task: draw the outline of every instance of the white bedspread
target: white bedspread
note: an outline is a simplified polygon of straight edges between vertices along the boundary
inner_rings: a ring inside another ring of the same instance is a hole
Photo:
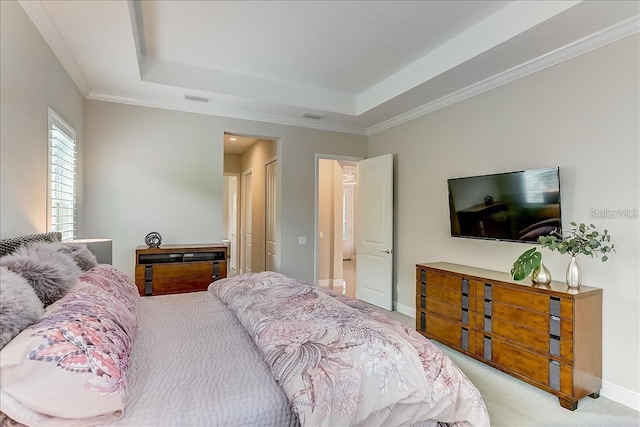
[[[291,410],[286,396],[276,382],[253,342],[231,312],[210,291],[175,295],[147,297],[141,299],[138,310],[138,331],[132,353],[130,378],[123,418],[109,425],[131,426],[297,426],[299,422]]]

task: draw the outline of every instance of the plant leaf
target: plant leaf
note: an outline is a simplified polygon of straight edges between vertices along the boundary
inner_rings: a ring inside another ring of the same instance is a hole
[[[519,258],[515,261],[511,270],[511,274],[514,280],[522,280],[528,276],[532,271],[535,268],[539,266],[541,261],[542,255],[540,252],[537,252],[537,248],[531,248],[523,253]]]

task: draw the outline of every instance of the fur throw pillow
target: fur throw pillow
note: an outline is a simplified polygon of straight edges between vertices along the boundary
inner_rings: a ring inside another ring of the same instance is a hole
[[[39,321],[40,318],[44,312],[43,304],[25,278],[3,267],[0,267],[0,349],[2,348],[25,328]]]
[[[24,277],[33,288],[36,294],[46,307],[64,296],[78,281],[78,277],[81,272],[71,255],[60,251],[54,244],[34,244],[19,249],[12,254],[0,258],[0,265]]]
[[[39,243],[37,244],[47,246],[52,250],[56,250],[70,255],[82,271],[87,271],[97,266],[98,262],[96,256],[88,249],[87,245],[82,243],[60,242],[54,243]]]

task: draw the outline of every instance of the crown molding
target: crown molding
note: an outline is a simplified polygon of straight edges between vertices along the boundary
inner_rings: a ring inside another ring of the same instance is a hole
[[[588,36],[527,62],[500,73],[426,104],[367,128],[367,135],[372,135],[443,108],[484,92],[498,87],[591,51],[624,38],[640,32],[640,14],[601,31]]]
[[[86,97],[91,91],[91,87],[89,83],[64,39],[42,5],[41,1],[29,0],[19,0],[18,2],[27,15],[32,21],[59,61],[65,69],[80,91]]]
[[[87,99],[101,101],[156,108],[223,117],[299,127],[330,131],[367,136],[366,129],[357,127],[313,121],[311,119],[293,118],[267,114],[224,109],[216,109],[209,106],[201,106],[197,105],[191,106],[179,105],[174,103],[138,98],[125,95],[108,92],[92,90],[86,97]]]

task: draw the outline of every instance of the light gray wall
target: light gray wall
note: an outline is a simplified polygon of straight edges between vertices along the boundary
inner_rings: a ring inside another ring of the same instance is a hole
[[[278,140],[280,221],[283,226],[279,237],[281,273],[312,282],[314,265],[315,153],[351,156],[365,156],[367,137],[295,127],[96,101],[86,101],[86,185],[88,189],[85,202],[86,234],[113,238],[113,264],[133,278],[135,246],[144,244],[144,236],[151,231],[160,231],[165,244],[220,242],[224,236],[222,215],[223,139],[224,132],[263,137]],[[298,236],[306,236],[308,245],[298,246]]]
[[[94,101],[86,101],[86,136],[85,157],[87,193],[85,199],[85,224],[88,235],[113,238],[113,265],[133,277],[136,245],[144,245],[145,235],[152,231],[160,232],[163,244],[208,243],[221,242],[224,234],[222,229],[223,199],[223,141],[222,134],[208,116],[158,109]]]
[[[618,252],[606,263],[584,257],[579,258],[585,284],[604,288],[603,328],[604,392],[638,393],[640,389],[639,318],[640,305],[638,279],[640,252],[638,219],[590,219],[590,209],[639,209],[639,132],[640,102],[639,37],[635,35],[563,63],[372,136],[369,142],[369,157],[393,152],[396,162],[396,277],[398,302],[407,307],[415,307],[415,263],[445,261],[508,272],[516,258],[533,245],[487,241],[449,237],[447,178],[544,167],[560,166],[561,176],[563,226],[568,229],[570,221],[591,222],[611,232]],[[569,257],[543,249],[543,258],[555,279],[563,281]]]
[[[46,202],[47,198],[48,132],[48,107],[50,107],[76,130],[78,157],[78,200],[79,236],[82,237],[83,179],[84,112],[84,98],[50,48],[18,3],[13,1],[0,1],[0,8],[0,234],[2,238],[47,231]]]

